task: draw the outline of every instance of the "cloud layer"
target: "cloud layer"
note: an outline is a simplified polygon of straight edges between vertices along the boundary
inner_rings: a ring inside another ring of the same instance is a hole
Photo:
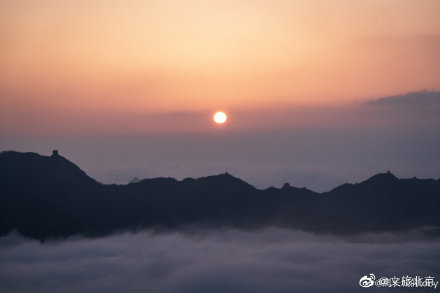
[[[440,104],[440,91],[433,91],[421,90],[423,91],[411,92],[399,95],[384,97],[374,100],[370,101],[370,104],[377,105],[396,105],[417,106],[427,106],[429,107],[433,105],[437,105],[437,108]]]
[[[440,271],[440,246],[437,240],[416,240],[420,235],[367,235],[352,239],[343,239],[327,236],[321,236],[295,231],[279,229],[268,229],[250,232],[230,230],[211,232],[156,234],[145,232],[133,235],[127,234],[91,240],[80,239],[42,244],[30,241],[22,241],[13,235],[0,240],[0,282],[5,292],[158,292],[255,292],[354,292],[365,290],[357,285],[361,276],[371,273],[381,276],[407,275],[432,276]],[[403,287],[399,292],[406,292]],[[376,288],[369,288],[374,292]]]

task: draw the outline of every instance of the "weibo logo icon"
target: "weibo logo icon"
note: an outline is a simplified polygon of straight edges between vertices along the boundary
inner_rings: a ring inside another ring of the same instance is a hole
[[[375,276],[374,274],[370,274],[369,276],[366,275],[361,278],[359,282],[359,285],[362,287],[367,288],[373,286],[375,282]]]

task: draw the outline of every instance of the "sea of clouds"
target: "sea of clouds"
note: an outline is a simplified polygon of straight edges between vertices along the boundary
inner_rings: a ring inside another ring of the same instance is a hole
[[[320,235],[278,228],[268,228],[257,231],[189,229],[184,232],[157,233],[146,231],[134,234],[128,233],[93,239],[73,238],[42,243],[15,235],[0,238],[0,286],[2,292],[122,292],[126,293],[145,292],[204,292],[251,292],[255,293],[270,292],[422,292],[440,290],[429,288],[360,288],[359,283],[360,277],[373,273],[378,277],[407,276],[434,276],[437,281],[440,277],[440,242],[438,238],[426,238],[417,233],[359,235],[355,237],[339,237],[328,235]]]

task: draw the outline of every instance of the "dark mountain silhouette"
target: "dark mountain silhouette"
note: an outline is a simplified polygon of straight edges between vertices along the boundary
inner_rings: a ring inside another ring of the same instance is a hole
[[[142,180],[137,177],[133,177],[135,178],[131,179],[129,183],[131,184],[132,183],[137,183],[141,181]]]
[[[434,227],[433,231],[439,234],[440,220],[440,180],[428,179],[399,179],[390,173],[378,174],[359,184],[344,184],[328,192],[320,194],[304,188],[296,188],[286,184],[280,189],[272,187],[262,191],[227,173],[195,179],[189,178],[179,181],[172,178],[146,179],[126,185],[104,185],[91,178],[74,164],[55,152],[50,158],[36,153],[0,152],[0,235],[5,235],[14,230],[26,236],[43,240],[47,238],[65,237],[73,235],[98,236],[125,230],[135,231],[143,228],[164,229],[178,229],[187,225],[199,225],[207,227],[230,227],[252,229],[267,226],[278,226],[325,233],[347,234],[364,232],[395,231],[425,227]]]

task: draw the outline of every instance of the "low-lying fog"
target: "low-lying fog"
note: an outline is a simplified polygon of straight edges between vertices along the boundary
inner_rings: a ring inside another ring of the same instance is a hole
[[[438,281],[440,269],[440,239],[424,238],[419,233],[367,235],[345,238],[274,228],[256,231],[224,230],[220,231],[194,230],[183,233],[161,233],[143,232],[135,234],[129,233],[94,239],[73,238],[61,241],[53,241],[42,244],[36,241],[23,239],[16,235],[0,238],[0,282],[3,292],[125,292],[204,292],[254,292],[345,292],[368,291],[419,292],[423,288],[401,288],[397,289],[372,287],[367,289],[359,287],[359,281],[362,276],[372,273],[378,277],[409,276],[434,276]]]

